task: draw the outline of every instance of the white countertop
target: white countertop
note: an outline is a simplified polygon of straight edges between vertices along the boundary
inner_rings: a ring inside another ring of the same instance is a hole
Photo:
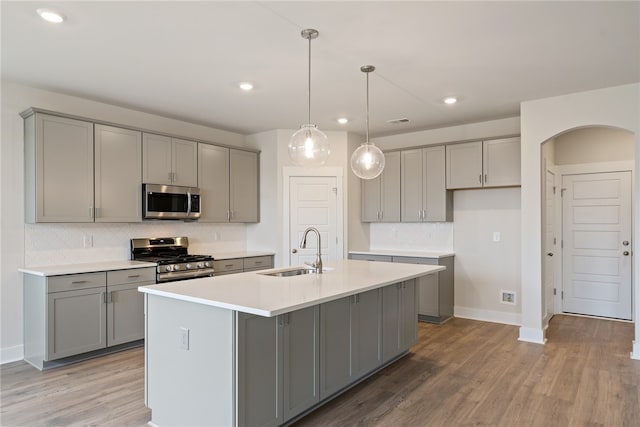
[[[426,258],[438,258],[451,257],[456,255],[452,252],[428,251],[417,251],[395,250],[375,250],[374,249],[367,251],[349,251],[349,254],[374,255],[399,256],[413,257]]]
[[[260,272],[250,272],[139,287],[140,292],[201,304],[213,306],[267,317],[271,317],[391,284],[444,270],[444,266],[379,262],[375,263],[365,261],[347,260],[341,260],[326,263],[327,271],[320,275],[310,274],[288,277],[278,277],[268,276],[259,273],[287,270],[287,268],[264,270]]]
[[[36,267],[27,267],[17,269],[23,273],[46,277],[51,276],[85,273],[105,271],[132,269],[148,267],[157,267],[156,263],[126,260],[121,261],[95,262],[90,263],[76,264],[59,265]]]
[[[274,256],[275,252],[250,251],[240,251],[238,252],[216,253],[211,254],[215,260],[221,260],[241,258],[255,257],[264,256]]]

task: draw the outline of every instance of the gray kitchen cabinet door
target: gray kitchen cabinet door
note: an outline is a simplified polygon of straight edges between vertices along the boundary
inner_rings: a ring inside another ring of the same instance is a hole
[[[105,300],[106,295],[104,287],[52,293],[48,294],[47,316],[48,328],[48,354],[47,360],[53,360],[103,348],[107,345],[106,307]]]
[[[198,187],[198,143],[194,141],[172,138],[172,171],[173,185],[192,187]]]
[[[453,220],[453,195],[451,191],[447,191],[446,186],[446,177],[445,146],[436,146],[422,149],[423,163],[423,192],[422,196],[423,204],[423,213],[422,220],[426,222],[441,222]]]
[[[95,222],[138,222],[142,220],[141,216],[142,148],[142,132],[96,124],[95,129]]]
[[[363,179],[361,181],[361,222],[376,222],[380,221],[381,197],[382,196],[381,189],[382,174],[374,179],[367,180]]]
[[[400,292],[402,283],[397,283],[382,288],[382,352],[383,364],[400,354]]]
[[[26,203],[25,210],[27,222],[93,222],[94,192],[94,164],[93,123],[37,113],[25,120],[25,193]]]
[[[385,167],[381,175],[374,179],[368,180],[361,180],[361,222],[400,222],[400,156],[400,152],[392,152],[390,153],[385,153]]]
[[[283,343],[282,347],[284,420],[289,420],[315,405],[320,400],[319,385],[319,306],[313,306],[279,316],[283,323]]]
[[[389,153],[385,153],[385,167],[381,177],[381,196],[380,209],[381,213],[380,218],[380,222],[400,222],[401,200],[400,193],[401,169],[400,152],[393,152]]]
[[[171,138],[167,136],[143,133],[143,183],[147,183],[173,185],[172,176],[172,143]]]
[[[423,213],[423,158],[421,149],[407,150],[401,152],[401,200],[402,204],[401,211],[401,218],[402,222],[421,222]]]
[[[484,187],[521,186],[520,138],[517,137],[483,141],[483,148]]]
[[[401,283],[403,284],[400,289],[400,310],[399,325],[400,333],[399,348],[400,352],[408,350],[417,340],[417,325],[418,319],[416,293],[416,279],[412,279]]]
[[[144,338],[144,295],[138,291],[138,286],[145,284],[154,284],[152,283],[132,283],[134,284],[111,285],[107,285],[107,345],[112,346],[142,339]]]
[[[351,356],[351,313],[356,296],[351,296],[321,304],[320,309],[320,346],[321,350],[320,359],[320,398],[325,399],[346,386],[352,381]]]
[[[200,222],[228,222],[229,204],[229,149],[209,144],[198,143],[198,181],[200,190],[201,202],[201,213]]]
[[[447,178],[447,189],[480,188],[483,184],[483,164],[482,160],[483,150],[483,145],[482,141],[474,141],[476,142],[448,145],[446,146]]]
[[[355,304],[352,304],[351,324],[352,334],[352,379],[359,378],[374,370],[382,364],[381,331],[381,298],[379,289],[374,289],[355,296]]]
[[[263,426],[275,426],[283,424],[284,420],[283,413],[282,366],[282,330],[281,317],[274,317],[270,318],[242,313],[237,313],[237,403],[237,423],[238,427]]]
[[[230,186],[229,195],[230,217],[230,222],[247,223],[254,223],[259,222],[259,157],[257,153],[233,149],[230,149],[229,156]]]
[[[423,276],[417,279],[417,285],[419,288],[419,308],[418,313],[427,316],[438,317],[440,316],[439,303],[439,274],[429,274],[431,275]]]

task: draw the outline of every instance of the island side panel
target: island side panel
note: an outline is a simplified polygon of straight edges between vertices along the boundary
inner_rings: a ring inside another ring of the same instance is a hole
[[[147,365],[146,389],[148,406],[152,411],[152,422],[158,426],[219,425],[235,425],[234,378],[234,347],[235,319],[234,312],[230,310],[163,297],[146,293],[146,328],[145,353]]]

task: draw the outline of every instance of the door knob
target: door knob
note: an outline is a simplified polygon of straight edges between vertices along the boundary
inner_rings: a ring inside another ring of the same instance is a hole
[[[628,256],[630,254],[629,251],[624,251],[623,254],[624,256]]]
[[[551,252],[549,252],[545,255],[552,257],[554,254]]]
[[[629,245],[629,241],[625,241],[627,240],[623,241],[622,243],[624,246],[628,246]]]
[[[291,252],[294,254],[297,253],[297,249],[295,248],[293,249],[292,250]]]

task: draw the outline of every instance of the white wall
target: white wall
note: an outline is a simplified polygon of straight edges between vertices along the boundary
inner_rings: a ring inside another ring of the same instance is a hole
[[[425,251],[455,251],[455,305],[454,312],[456,316],[506,323],[518,324],[520,320],[520,263],[519,259],[520,245],[520,191],[517,187],[503,189],[455,190],[454,195],[454,221],[450,223],[428,223],[370,224],[370,249],[377,249]],[[382,150],[388,150],[469,140],[478,140],[510,135],[518,135],[520,131],[520,121],[518,117],[503,119],[377,138],[373,140]],[[518,294],[516,306],[499,303],[499,290],[511,290]],[[500,231],[502,238],[499,243],[493,242],[493,231]]]
[[[634,159],[635,153],[635,141],[634,134],[626,130],[600,126],[576,129],[562,134],[555,138],[554,161],[557,165],[592,163],[597,162],[609,162]]]
[[[610,126],[628,130],[635,133],[636,152],[640,143],[640,83],[626,85],[538,100],[523,102],[521,106],[521,133],[522,185],[521,202],[522,216],[521,220],[522,300],[522,325],[520,329],[520,340],[541,343],[545,342],[543,323],[542,279],[541,274],[542,247],[541,212],[542,208],[541,193],[541,144],[548,140],[569,130],[590,126]],[[640,358],[640,316],[636,315],[635,324],[635,340],[633,350],[633,357]],[[634,208],[634,234],[636,242],[640,242],[640,228],[638,222],[638,206]],[[635,314],[640,306],[640,297],[636,283],[634,283]],[[634,263],[635,272],[640,271],[640,261],[636,256]],[[640,188],[638,181],[640,174],[636,174],[635,188]],[[640,162],[640,156],[636,156],[636,170]]]
[[[18,114],[31,106],[54,111],[197,139],[242,147],[244,143],[244,135],[228,132],[84,99],[29,87],[2,80],[2,128],[0,148],[0,183],[1,187],[0,206],[0,255],[0,362],[22,359],[22,275],[16,270],[26,265],[43,265],[64,262],[128,259],[129,239],[133,237],[146,237],[158,233],[172,235],[185,234],[193,241],[191,252],[214,253],[218,251],[234,251],[244,249],[246,244],[245,225],[181,223],[182,222],[129,224],[37,224],[24,226],[23,141],[23,120]],[[93,235],[94,248],[83,249],[83,235]]]

